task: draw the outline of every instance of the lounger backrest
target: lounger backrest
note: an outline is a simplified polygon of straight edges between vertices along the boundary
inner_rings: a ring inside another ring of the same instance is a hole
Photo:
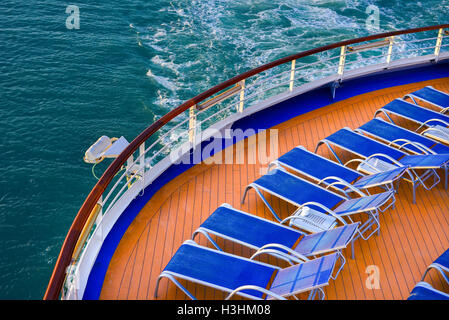
[[[370,121],[359,127],[359,129],[374,136],[384,140],[390,142],[394,141],[398,139],[406,139],[410,141],[419,143],[423,145],[428,148],[432,147],[437,143],[433,140],[425,137],[412,131],[406,129],[390,123],[378,118],[375,118]],[[422,154],[423,151],[409,144],[404,147],[414,153]],[[398,144],[404,144],[403,140],[402,142],[398,142]]]
[[[294,205],[299,206],[307,202],[317,202],[330,209],[346,198],[316,185],[310,182],[300,178],[280,169],[274,169],[269,172],[252,183],[261,189],[282,199]]]
[[[348,200],[344,202],[336,208],[334,210],[335,213],[342,215],[353,214],[356,212],[365,212],[369,210],[374,210],[378,208],[387,202],[391,197],[394,193],[394,191],[386,191],[388,192],[379,193],[367,196],[357,198],[353,198]]]
[[[449,123],[449,117],[441,113],[422,107],[421,107],[398,98],[389,103],[380,109],[386,110],[394,114],[399,115],[403,117],[421,124],[429,120],[436,119],[442,120]],[[428,125],[438,124],[442,124],[438,122],[429,122]]]
[[[435,89],[428,86],[425,87],[414,92],[410,95],[413,95],[424,101],[437,105],[443,108],[445,108],[449,107],[449,95],[441,92]]]
[[[300,232],[288,227],[244,212],[225,205],[221,205],[201,224],[201,228],[207,229],[211,233],[223,236],[225,238],[233,239],[233,241],[243,243],[257,249],[269,243],[277,243],[291,248],[303,234]]]
[[[204,284],[228,292],[244,285],[253,285],[265,288],[273,274],[278,268],[256,261],[251,260],[201,246],[184,243],[179,248],[167,265],[164,270],[176,276],[198,283]],[[253,290],[244,292],[260,298],[262,293]]]
[[[296,147],[277,159],[279,163],[287,167],[304,174],[312,177],[318,180],[320,180],[330,176],[336,176],[350,183],[351,183],[363,176],[361,174],[349,168],[343,166],[329,159],[320,156],[301,147]]]
[[[360,156],[366,158],[374,154],[380,153],[391,157],[397,160],[407,154],[394,148],[357,133],[347,128],[343,128],[331,135],[326,138],[327,141],[340,147],[344,149]]]
[[[304,255],[308,255],[312,253],[316,254],[329,249],[327,248],[341,249],[347,246],[348,242],[350,241],[357,230],[358,226],[358,223],[355,223],[347,225],[341,226],[327,231],[316,233],[309,234],[304,237],[299,244],[294,250],[299,253]]]
[[[425,169],[432,168],[437,169],[449,162],[449,154],[437,154],[435,155],[409,155],[400,160],[400,163],[405,166],[409,166],[415,169],[420,169],[418,168]]]
[[[327,285],[334,268],[337,254],[333,253],[307,262],[283,269],[279,270],[270,288],[271,291],[280,295],[285,295],[302,292],[306,289],[309,290],[313,288],[321,287]]]
[[[360,188],[368,186],[376,186],[383,185],[387,183],[391,183],[399,178],[404,173],[407,168],[405,167],[400,167],[398,168],[382,172],[366,175],[356,182],[354,184],[355,187]]]

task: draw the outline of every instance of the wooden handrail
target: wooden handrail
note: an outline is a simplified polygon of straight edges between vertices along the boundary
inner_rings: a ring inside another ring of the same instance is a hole
[[[44,296],[44,300],[51,300],[58,299],[65,278],[66,268],[70,265],[74,249],[81,233],[88,218],[94,207],[113,178],[127,160],[139,147],[143,143],[166,124],[179,115],[193,106],[196,105],[215,94],[252,76],[275,67],[310,55],[353,44],[388,37],[434,30],[442,28],[449,28],[449,24],[439,25],[389,32],[357,38],[327,45],[305,51],[282,58],[248,71],[236,76],[215,86],[185,102],[163,116],[139,134],[115,160],[111,164],[103,174],[89,194],[81,207],[70,228],[63,244]]]

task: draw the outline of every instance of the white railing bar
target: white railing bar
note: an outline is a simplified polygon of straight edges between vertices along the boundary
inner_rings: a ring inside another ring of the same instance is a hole
[[[280,73],[273,75],[267,78],[265,78],[257,82],[251,83],[251,84],[246,86],[246,90],[248,91],[250,89],[254,87],[262,84],[268,81],[283,75],[291,72],[290,68],[289,70],[284,71]]]
[[[293,71],[297,71],[307,67],[313,66],[317,64],[323,63],[334,59],[339,58],[339,55],[332,57],[318,60],[318,61],[296,67]],[[284,71],[281,73],[280,74],[292,72],[292,69],[287,69],[289,70]],[[257,83],[252,83],[252,84],[246,87],[246,88],[250,88],[248,87],[253,86]],[[283,64],[281,65],[288,65],[292,62],[288,62]],[[300,64],[300,61],[297,60],[297,64]],[[267,80],[265,79],[261,80],[263,81]],[[277,75],[279,75],[278,73]],[[268,77],[267,79],[269,79]]]
[[[338,68],[338,65],[334,65],[336,66],[330,66],[327,68],[316,70],[314,72],[302,74],[301,77],[296,77],[298,78],[294,80],[305,79],[305,77],[310,77],[308,76],[314,75],[318,73],[328,71],[333,71],[336,75],[337,73],[336,68]]]
[[[308,67],[316,65],[320,63],[322,63],[335,59],[340,58],[340,55],[336,55],[338,56],[333,56],[333,57],[322,60],[317,61],[309,64],[303,65],[294,69],[295,72],[305,68]]]
[[[309,67],[332,60],[338,58],[339,58],[339,56],[335,56],[333,57],[324,59],[308,64],[297,67],[294,69],[289,69],[280,73],[278,73],[267,78],[265,78],[257,82],[251,83],[252,84],[246,86],[246,90],[247,90],[257,85],[259,85],[279,76],[285,74],[289,74],[293,71],[295,72],[305,68]],[[286,65],[291,63],[286,63],[282,65]]]
[[[396,43],[400,44],[404,44],[406,43],[408,44],[413,43],[417,43],[431,40],[435,40],[439,37],[430,37],[432,38],[417,39],[408,41],[406,40],[401,40]]]
[[[106,214],[115,203],[119,195],[121,195],[125,187],[126,187],[131,183],[131,186],[134,182],[130,183],[132,182],[131,181],[136,175],[137,177],[138,172],[139,172],[143,169],[143,171],[146,171],[142,168],[133,173],[129,180],[125,183],[124,183],[122,187],[118,192],[111,202],[108,206],[103,215]],[[136,180],[137,182],[137,178],[135,178]]]
[[[164,138],[169,134],[171,133],[180,126],[185,123],[190,119],[188,118],[187,118],[168,131],[160,137],[142,153],[132,162],[114,185],[102,202],[103,207],[104,205],[105,204],[116,187],[116,185],[120,183],[124,176],[126,176],[134,166],[136,166],[139,160],[147,154],[150,149],[151,149]]]
[[[150,149],[151,149],[161,141],[162,141],[162,139],[166,137],[174,131],[184,124],[186,124],[190,119],[191,118],[187,118],[182,121],[169,130],[157,139],[145,150],[143,154],[139,155],[139,157],[133,163],[133,164],[136,163],[137,160],[145,154],[147,154]]]
[[[363,52],[372,51],[376,51],[376,50],[378,51],[389,47],[389,45],[387,45],[380,47],[372,48],[356,51],[350,52],[345,54],[346,57],[351,56],[355,54],[359,54]]]
[[[375,59],[383,58],[388,56],[388,54],[381,54],[383,55],[379,55],[370,57],[362,58],[363,59],[348,62],[345,64],[346,66],[351,65],[358,63],[363,63],[363,62]]]
[[[171,140],[161,148],[154,154],[151,157],[147,158],[150,163],[153,160],[161,153],[170,146],[174,144],[175,143],[179,142],[179,137],[180,139],[183,135],[187,135],[188,134],[190,130],[187,130],[182,132],[178,135],[176,140]]]
[[[235,107],[241,103],[241,101],[238,101],[220,110],[215,113],[214,113],[206,118],[198,122],[199,126],[200,126],[205,122],[214,117],[220,114],[225,111],[229,110],[234,107]]]
[[[422,50],[422,51],[431,49],[435,49],[435,45],[434,45],[430,47],[418,48],[413,48],[405,50],[402,51],[397,53],[397,54],[401,53],[405,53],[418,50]]]
[[[131,164],[130,168],[126,169],[124,173],[120,176],[117,182],[116,182],[108,193],[106,197],[101,201],[101,206],[104,207],[104,205],[108,200],[112,193],[126,175],[126,173],[134,166],[132,165]],[[106,210],[103,210],[103,215],[107,214],[106,213]]]

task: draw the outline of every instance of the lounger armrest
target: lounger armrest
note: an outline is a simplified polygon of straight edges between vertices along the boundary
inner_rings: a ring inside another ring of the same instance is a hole
[[[339,221],[344,225],[348,224],[338,215],[330,209],[326,207],[319,203],[315,202],[308,202],[303,204],[296,210],[298,210],[307,206],[315,206],[323,210],[327,213],[332,216]],[[281,224],[293,219],[298,219],[302,218],[297,216],[291,215],[293,216],[290,216],[281,221]]]
[[[159,276],[157,279],[154,295],[155,299],[156,298],[158,297],[157,293],[158,293],[159,284],[161,280],[161,279],[166,278],[173,282],[178,288],[182,291],[192,300],[196,300],[196,297],[191,294],[180,282],[176,280],[176,278],[172,274],[171,272],[163,271]]]
[[[408,94],[407,94],[402,97],[402,101],[403,99],[405,102],[408,97],[415,105],[419,105],[418,104],[415,99],[415,98],[419,98],[418,99],[420,98],[416,96],[412,93]]]
[[[396,142],[403,142],[403,144],[399,145],[399,150],[407,145],[411,145],[415,147],[420,150],[423,154],[435,154],[437,153],[422,144],[417,142],[411,141],[407,139],[399,138],[401,139],[397,139],[390,142],[389,145],[395,144],[399,144]]]
[[[366,164],[364,159],[352,159],[348,161],[343,165],[349,167],[348,165],[351,163],[357,163],[357,162],[361,164],[363,164],[363,163],[367,166],[368,166],[374,170],[374,171],[381,172],[378,168],[375,167],[368,163],[367,162]]]
[[[274,168],[278,169],[283,167],[280,165],[278,160],[273,160],[273,161],[269,163],[267,169],[267,173],[271,171]]]
[[[257,256],[263,254],[267,253],[268,254],[273,254],[277,256],[281,256],[282,259],[287,259],[288,261],[293,260],[297,263],[301,263],[309,260],[308,258],[301,254],[283,245],[275,243],[271,243],[265,245],[261,247],[251,256],[251,260]],[[281,250],[285,250],[287,253],[280,251]]]
[[[434,127],[430,127],[426,129],[419,134],[423,135],[428,131],[436,131],[440,133],[444,136],[445,136],[446,139],[449,139],[449,134],[447,132],[443,131],[438,128]]]
[[[208,232],[208,231],[201,227],[200,227],[194,232],[193,233],[191,239],[192,240],[194,241],[196,236],[199,234],[202,234],[217,250],[222,251],[223,251],[219,246],[210,236]]]
[[[403,165],[395,159],[385,154],[379,153],[375,153],[366,158],[365,161],[366,162],[373,158],[384,158],[390,161],[394,164],[398,166],[398,167],[402,167]]]
[[[425,277],[430,270],[432,269],[436,269],[444,279],[447,283],[448,285],[449,283],[449,278],[445,271],[440,264],[437,263],[433,263],[429,265],[426,270],[422,277],[421,281],[424,281]]]
[[[419,128],[414,131],[417,131],[424,126],[428,126],[426,125],[430,122],[438,122],[443,124],[444,126],[449,127],[449,123],[443,120],[439,119],[430,119],[421,124]]]
[[[342,180],[341,178],[334,176],[329,176],[323,179],[318,182],[318,185],[327,180],[335,180],[335,181],[327,185],[326,189],[329,187],[334,186],[332,185],[340,184],[346,187],[352,191],[355,192],[361,196],[366,196],[366,194],[364,193],[359,189],[350,184],[346,181]]]
[[[225,299],[225,300],[229,300],[231,298],[236,294],[241,291],[246,290],[252,290],[259,291],[263,293],[276,299],[283,300],[287,300],[287,299],[268,290],[264,288],[258,286],[252,285],[245,285],[240,287],[239,287],[232,291]]]

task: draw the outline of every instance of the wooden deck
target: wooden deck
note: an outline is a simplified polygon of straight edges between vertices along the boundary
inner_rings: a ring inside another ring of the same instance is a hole
[[[265,172],[267,164],[250,164],[257,146],[251,142],[244,145],[245,164],[198,164],[163,187],[149,202],[128,229],[115,252],[106,275],[100,299],[154,299],[156,279],[174,253],[184,240],[191,238],[193,231],[221,204],[225,202],[237,208],[268,219],[274,219],[254,191],[250,191],[244,204],[239,204],[245,187]],[[340,275],[325,288],[326,299],[405,299],[424,272],[427,266],[449,247],[449,194],[441,183],[429,192],[420,187],[417,191],[417,204],[412,204],[412,189],[409,183],[402,182],[400,187],[395,210],[391,209],[380,215],[381,232],[366,241],[360,239],[355,242],[355,259],[351,259],[350,248],[343,251],[348,262]],[[299,144],[313,151],[318,141],[343,127],[356,128],[372,118],[375,111],[392,100],[427,85],[449,92],[449,79],[445,78],[386,89],[358,96],[297,117],[273,128],[278,130],[279,144],[278,155],[283,154]],[[165,278],[160,285],[158,299],[186,299],[185,294]],[[186,287],[200,299],[221,299],[225,296],[219,291],[187,283]],[[293,211],[293,207],[276,198],[272,198],[271,204],[284,218]],[[226,251],[245,256],[250,256],[250,250],[228,241],[221,242]],[[438,288],[443,288],[443,283],[433,271],[426,279]],[[319,153],[331,158],[325,147],[320,147]],[[200,244],[208,245],[202,236],[197,239]],[[375,278],[375,272],[378,271],[378,287]],[[277,263],[276,259],[270,258],[268,262]],[[404,121],[398,124],[409,126]]]

